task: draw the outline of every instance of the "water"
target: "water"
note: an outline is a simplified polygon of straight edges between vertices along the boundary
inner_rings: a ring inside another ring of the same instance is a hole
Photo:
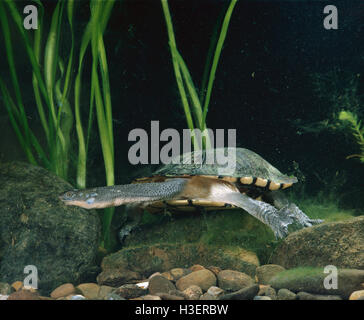
[[[117,233],[128,218],[122,214],[125,208],[100,211],[101,228],[95,211],[86,216],[77,208],[57,210],[64,232],[59,226],[56,233],[47,229],[44,236],[43,218],[39,218],[41,228],[34,227],[29,233],[27,225],[39,226],[32,211],[39,204],[39,212],[49,219],[49,211],[59,207],[58,195],[68,185],[53,183],[52,176],[36,179],[34,187],[26,187],[34,181],[14,181],[18,173],[43,174],[32,170],[17,173],[16,166],[2,167],[4,194],[11,194],[0,212],[10,222],[0,226],[4,244],[13,243],[0,259],[0,281],[11,282],[22,280],[24,266],[1,261],[12,261],[13,249],[36,250],[31,246],[36,243],[39,260],[29,262],[38,266],[41,281],[49,264],[43,262],[54,259],[53,248],[60,247],[60,257],[71,264],[69,270],[74,270],[61,279],[39,284],[45,295],[63,282],[83,282],[75,276],[85,275],[84,282],[96,282],[100,264],[95,265],[106,253],[114,252],[123,261],[128,261],[126,273],[134,281],[148,278],[153,272],[164,272],[164,260],[168,256],[173,267],[187,267],[194,264],[220,265],[222,269],[236,269],[254,277],[257,265],[276,261],[288,268],[307,266],[319,267],[330,264],[333,255],[339,267],[362,269],[362,259],[354,254],[362,251],[360,229],[350,219],[364,214],[364,6],[362,1],[238,1],[233,9],[213,82],[206,122],[216,138],[218,129],[223,129],[225,146],[233,136],[236,146],[254,151],[286,175],[297,177],[298,183],[283,193],[312,219],[324,219],[326,222],[347,220],[354,240],[342,233],[345,228],[334,229],[339,240],[324,230],[318,234],[313,231],[310,240],[316,250],[309,256],[303,247],[302,252],[296,251],[309,242],[307,239],[289,245],[288,254],[283,250],[274,258],[277,242],[266,225],[239,210],[206,214],[203,211],[174,217],[144,213],[137,231],[117,243]],[[43,20],[34,12],[43,34],[37,51],[37,31],[15,24],[7,4],[1,3],[0,61],[0,104],[3,111],[1,117],[0,162],[23,160],[46,168],[80,189],[130,183],[133,179],[150,176],[161,159],[160,154],[175,156],[167,147],[179,141],[182,148],[183,132],[193,123],[195,127],[203,127],[205,100],[213,56],[227,9],[233,1],[168,1],[176,46],[182,59],[178,60],[186,101],[181,98],[183,92],[177,82],[169,42],[173,39],[166,25],[167,9],[159,1],[99,1],[93,12],[96,24],[90,24],[92,33],[87,36],[85,27],[91,22],[89,1],[75,1],[71,27],[67,16],[68,1],[45,1]],[[91,244],[87,256],[81,257],[78,252],[77,231]],[[17,209],[22,227],[18,228],[7,208]],[[15,1],[21,20],[28,15],[22,12],[28,2]],[[17,278],[6,278],[5,268],[11,266]],[[76,210],[76,225],[69,221],[69,210]],[[130,150],[139,143],[140,149],[130,162]],[[10,183],[17,183],[17,189],[11,192],[7,188]],[[353,251],[338,249],[337,242],[345,248],[354,246]],[[80,54],[81,44],[87,44],[85,55]],[[29,47],[19,31],[20,28],[29,41]],[[55,37],[47,38],[53,25]],[[69,255],[64,248],[77,248]],[[32,76],[38,77],[38,85],[32,82]],[[95,230],[103,229],[99,240]],[[189,103],[190,116],[183,102]],[[104,249],[96,253],[97,243]],[[268,180],[260,178],[259,183],[264,185]],[[69,60],[73,42],[73,60]],[[308,274],[305,268],[302,272],[304,278]],[[99,31],[99,43],[94,42]],[[102,16],[110,9],[110,16]],[[140,157],[143,163],[134,163]],[[39,58],[39,71],[35,62]]]

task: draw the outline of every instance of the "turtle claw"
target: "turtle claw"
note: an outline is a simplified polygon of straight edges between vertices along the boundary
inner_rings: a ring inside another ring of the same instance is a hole
[[[290,204],[277,211],[278,224],[272,227],[276,238],[283,238],[287,236],[289,232],[295,231],[321,223],[325,220],[317,219],[311,219],[294,204]]]
[[[272,227],[272,229],[274,233],[276,239],[280,239],[285,238],[288,234],[288,225],[285,225],[283,224],[277,227]]]

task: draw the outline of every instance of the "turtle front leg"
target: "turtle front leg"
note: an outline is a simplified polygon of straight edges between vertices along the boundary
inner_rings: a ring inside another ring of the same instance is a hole
[[[231,192],[229,193],[225,193],[222,198],[226,203],[230,203],[243,209],[253,216],[255,217],[272,229],[276,238],[283,238],[287,236],[289,232],[288,228],[295,230],[311,226],[322,222],[322,220],[314,220],[305,215],[295,204],[289,204],[278,209],[267,203],[253,199],[243,194],[236,192]]]

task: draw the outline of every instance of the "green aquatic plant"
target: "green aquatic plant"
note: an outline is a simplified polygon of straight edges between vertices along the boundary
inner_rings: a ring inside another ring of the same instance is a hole
[[[202,84],[202,89],[199,95],[193,81],[188,68],[182,56],[177,48],[171,15],[168,4],[168,0],[161,0],[162,7],[166,23],[170,49],[172,57],[172,61],[177,84],[188,127],[190,130],[199,129],[203,132],[207,129],[206,120],[216,72],[231,17],[237,0],[231,0],[224,17],[221,27],[219,37],[215,35],[211,38],[211,44],[206,61],[204,74]],[[192,137],[192,141],[195,151],[201,148],[210,148],[209,136],[205,134],[205,145],[199,146],[196,140]]]
[[[360,149],[360,153],[358,154],[354,154],[347,156],[347,159],[354,158],[359,158],[359,159],[363,164],[364,162],[364,127],[363,127],[361,122],[358,118],[357,115],[352,112],[344,110],[341,110],[338,116],[338,119],[343,122],[348,123],[352,134],[354,138]]]
[[[80,45],[75,40],[74,22],[75,16],[75,0],[57,1],[48,29],[44,21],[44,8],[41,0],[33,0],[39,11],[37,29],[33,31],[34,37],[23,27],[23,18],[14,0],[0,1],[0,18],[11,83],[6,83],[5,76],[0,75],[0,88],[2,99],[17,137],[30,163],[42,166],[71,182],[75,181],[78,188],[86,188],[87,153],[94,116],[93,115],[96,108],[96,118],[99,130],[100,143],[104,160],[107,185],[114,185],[114,153],[111,98],[106,50],[103,40],[103,35],[115,1],[104,1],[90,0],[90,18],[83,32]],[[22,94],[12,43],[13,35],[10,31],[9,19],[14,23],[25,47],[26,56],[32,69],[32,82],[35,103],[46,141],[45,146],[30,128]],[[92,52],[90,101],[88,107],[82,108],[81,98],[82,76],[86,51],[90,47]],[[114,209],[105,209],[103,216],[103,239],[101,245],[110,248],[109,230]],[[68,53],[59,49],[67,46],[62,36],[66,27],[71,37]],[[87,131],[82,123],[82,115],[88,113]],[[73,141],[72,136],[75,129],[78,141]],[[74,148],[79,148],[76,156],[74,152]],[[72,72],[76,64],[76,75]],[[75,60],[78,56],[78,67]],[[45,46],[41,45],[45,38]],[[70,176],[75,172],[76,177]]]

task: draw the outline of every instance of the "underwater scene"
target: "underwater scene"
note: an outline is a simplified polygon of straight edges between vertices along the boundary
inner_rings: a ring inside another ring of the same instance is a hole
[[[146,315],[173,317],[167,303],[180,304],[179,315],[228,314],[231,300],[364,300],[364,1],[115,0],[0,0],[0,7],[0,254],[0,300],[141,300],[128,309],[130,317]],[[205,307],[196,308],[196,299]]]

